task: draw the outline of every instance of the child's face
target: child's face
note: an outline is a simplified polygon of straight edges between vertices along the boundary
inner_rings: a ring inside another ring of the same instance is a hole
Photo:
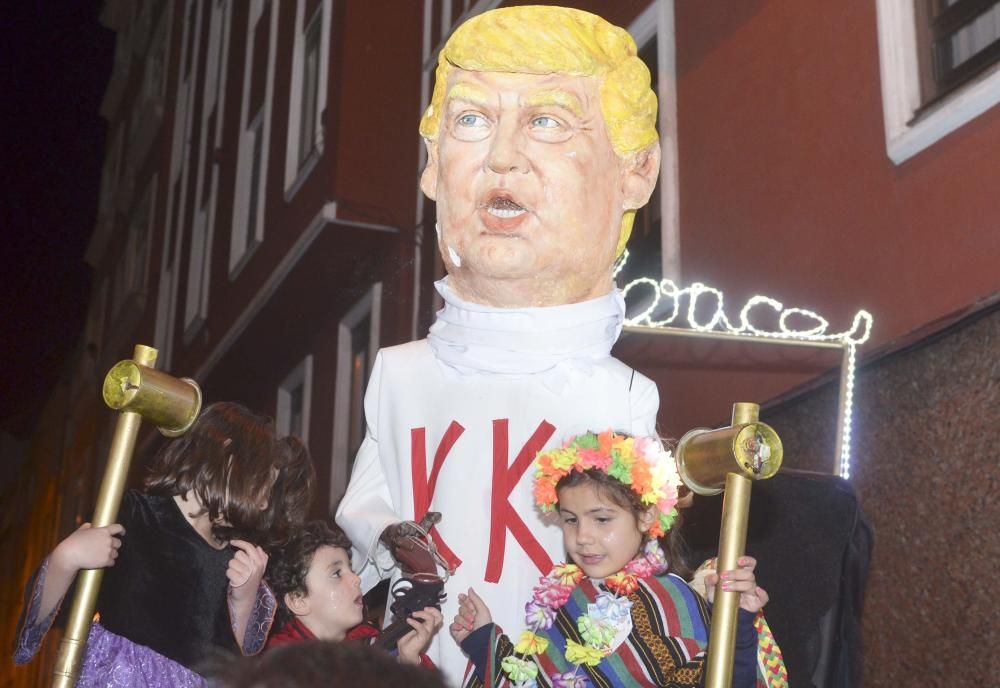
[[[629,510],[617,505],[601,493],[593,483],[583,483],[560,489],[558,496],[564,545],[569,555],[588,577],[599,579],[615,574],[637,555],[642,545],[644,533],[648,530],[652,522],[650,512],[645,512],[639,519]]]
[[[301,607],[295,606],[304,613],[295,612],[302,622],[320,639],[341,640],[349,630],[363,621],[363,601],[359,577],[351,568],[349,553],[342,548],[323,545],[315,552],[306,579],[307,594],[300,599]]]

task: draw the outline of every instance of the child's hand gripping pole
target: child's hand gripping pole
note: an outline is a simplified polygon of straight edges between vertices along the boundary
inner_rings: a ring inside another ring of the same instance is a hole
[[[108,372],[103,385],[103,397],[108,406],[120,412],[92,520],[93,527],[98,528],[112,524],[116,521],[140,423],[144,419],[156,425],[164,435],[174,437],[184,433],[196,419],[201,407],[201,391],[193,380],[176,378],[154,369],[158,350],[142,345],[136,345],[132,360],[121,361]],[[53,686],[57,688],[74,688],[82,661],[103,574],[103,569],[82,570],[78,577],[76,595],[71,609],[66,632],[61,642],[53,676]]]
[[[719,573],[736,569],[745,550],[751,481],[769,478],[779,470],[783,453],[780,439],[771,427],[758,421],[759,405],[750,403],[735,403],[731,426],[715,430],[697,429],[688,432],[681,438],[676,453],[679,474],[686,485],[696,494],[713,495],[725,490],[717,567]],[[721,581],[715,592],[706,665],[705,688],[727,688],[731,685],[734,655],[736,622],[740,592],[721,589]]]

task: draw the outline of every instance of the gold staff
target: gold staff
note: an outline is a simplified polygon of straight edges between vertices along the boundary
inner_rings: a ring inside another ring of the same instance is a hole
[[[758,421],[759,405],[751,403],[735,403],[731,426],[715,430],[695,429],[685,434],[680,440],[677,451],[678,470],[683,481],[693,492],[703,495],[715,495],[724,490],[722,521],[716,570],[720,572],[734,570],[745,548],[750,497],[751,481],[771,478],[780,468],[783,452],[780,439],[771,427]],[[705,688],[727,688],[731,686],[739,592],[722,590],[720,580],[715,593],[706,665]]]
[[[140,424],[144,418],[157,426],[162,434],[172,437],[182,434],[192,425],[201,408],[201,390],[193,380],[176,378],[154,369],[158,350],[142,345],[136,345],[132,360],[121,361],[108,372],[103,385],[103,398],[108,406],[120,412],[111,445],[92,521],[94,528],[110,525],[116,521]],[[76,585],[76,593],[53,673],[53,687],[58,688],[74,688],[77,679],[94,613],[104,569],[91,569],[80,572]]]

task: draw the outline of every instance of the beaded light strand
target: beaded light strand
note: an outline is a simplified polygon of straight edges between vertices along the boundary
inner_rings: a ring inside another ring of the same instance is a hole
[[[625,319],[625,325],[664,328],[676,322],[681,314],[681,300],[686,296],[688,300],[685,316],[686,327],[699,332],[723,331],[729,334],[750,337],[765,337],[814,342],[838,342],[845,346],[847,353],[844,398],[844,419],[841,438],[840,475],[846,479],[850,475],[851,434],[854,381],[856,369],[856,348],[869,339],[874,318],[867,310],[860,310],[855,314],[851,327],[843,332],[828,333],[829,321],[813,311],[797,307],[785,308],[782,303],[768,296],[754,295],[741,308],[737,326],[730,321],[724,309],[723,291],[699,282],[683,288],[679,287],[670,279],[656,280],[642,276],[626,284],[622,290],[625,299],[634,290],[645,287],[651,290],[652,299],[649,305],[636,315]],[[751,311],[759,306],[768,307],[778,314],[778,330],[768,330],[753,325]],[[705,295],[715,299],[715,308],[706,322],[699,322],[697,316],[699,301]],[[788,324],[791,318],[803,318],[811,321],[811,327],[793,328]],[[614,275],[618,275],[629,257],[626,249],[615,268]],[[654,319],[654,313],[665,312],[666,316]],[[661,308],[661,302],[670,302],[670,306]]]

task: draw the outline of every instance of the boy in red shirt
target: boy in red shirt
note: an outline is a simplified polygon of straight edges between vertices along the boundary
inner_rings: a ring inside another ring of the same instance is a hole
[[[266,575],[278,602],[276,630],[268,640],[267,648],[308,640],[359,640],[371,644],[381,633],[375,626],[364,621],[363,597],[359,577],[351,568],[351,542],[339,527],[332,528],[322,521],[311,521],[292,534],[286,545],[271,554]],[[398,641],[397,659],[404,663],[434,666],[423,653],[443,624],[443,618],[439,609],[429,607],[414,613],[408,622],[414,629]]]

